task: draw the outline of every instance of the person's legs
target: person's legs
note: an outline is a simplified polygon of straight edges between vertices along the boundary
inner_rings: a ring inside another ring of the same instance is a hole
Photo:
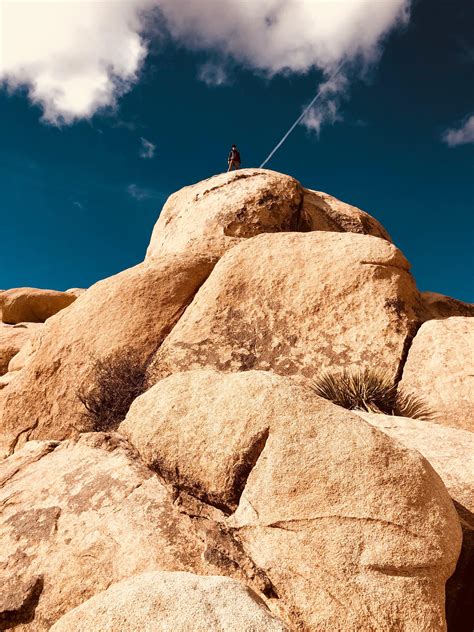
[[[235,161],[230,161],[228,169],[228,172],[232,171],[233,167],[236,171],[239,167],[239,164],[234,162]]]

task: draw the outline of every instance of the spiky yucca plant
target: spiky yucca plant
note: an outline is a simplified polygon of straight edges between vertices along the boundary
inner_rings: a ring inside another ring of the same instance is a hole
[[[405,394],[399,389],[391,376],[388,372],[374,369],[366,368],[362,369],[345,369],[335,372],[324,372],[312,382],[312,388],[316,394],[340,406],[350,410],[358,410],[417,418],[426,420],[432,418],[432,413],[423,401],[418,397],[412,394]]]

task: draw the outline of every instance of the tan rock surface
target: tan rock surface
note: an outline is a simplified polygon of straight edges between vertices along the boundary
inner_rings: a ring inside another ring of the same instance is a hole
[[[205,258],[198,259],[184,255],[174,255],[155,260],[152,264],[142,264],[95,284],[66,311],[60,313],[46,323],[36,352],[15,380],[1,391],[0,438],[7,453],[19,447],[27,440],[36,438],[63,439],[80,429],[84,429],[83,408],[77,396],[77,388],[90,383],[96,359],[103,359],[120,351],[132,351],[144,361],[159,345],[190,301],[197,289],[212,269],[212,262]]]
[[[66,293],[74,295],[77,298],[83,294],[87,290],[84,288],[70,288],[66,290]]]
[[[30,338],[25,343],[20,349],[11,359],[8,365],[8,371],[13,372],[21,370],[26,364],[33,354],[35,349],[34,344]]]
[[[135,401],[119,431],[126,433],[147,462],[156,467],[169,482],[231,509],[238,503],[237,509],[227,522],[250,556],[272,584],[279,599],[271,603],[298,630],[444,630],[444,583],[454,569],[461,543],[460,523],[446,489],[429,464],[418,453],[405,448],[351,413],[317,397],[312,391],[288,378],[255,371],[227,375],[208,371],[175,375],[159,383]],[[211,495],[222,489],[221,497]],[[235,485],[234,496],[228,491]]]
[[[149,570],[190,570],[214,574],[221,570],[206,562],[206,539],[195,529],[193,520],[173,507],[173,497],[154,474],[137,460],[124,441],[117,436],[93,433],[83,435],[78,442],[32,442],[0,464],[0,503],[2,507],[0,534],[0,583],[2,587],[0,603],[0,621],[19,624],[14,630],[45,631],[66,612],[118,581]]]
[[[356,411],[361,417],[390,436],[400,441],[408,447],[418,450],[430,463],[442,479],[452,498],[474,513],[474,433],[429,422],[416,419]]]
[[[444,295],[432,292],[421,292],[421,296],[427,312],[426,319],[442,319],[454,316],[474,317],[474,304],[466,303]]]
[[[322,192],[305,189],[302,215],[303,221],[311,231],[318,230],[336,232],[348,232],[371,235],[390,241],[390,236],[380,223],[367,213],[356,207],[350,205]]]
[[[0,322],[0,376],[5,374],[9,369],[9,364],[13,357],[17,355],[23,347],[29,343],[35,331],[35,324],[31,323],[24,323],[20,325],[8,325]]]
[[[263,232],[277,232],[295,230],[303,197],[302,189],[298,182],[289,176],[266,170],[244,169],[237,172],[225,173],[184,188],[170,196],[162,211],[154,228],[147,254],[147,258],[171,252],[193,251],[199,253],[211,253],[219,258],[225,251],[245,238],[252,237]]]
[[[444,583],[454,570],[461,543],[459,522],[445,488],[425,460],[366,430],[341,415],[339,426],[334,418],[324,425],[319,418],[312,440],[308,440],[308,428],[299,427],[294,433],[271,433],[264,451],[248,480],[234,522],[246,550],[255,562],[269,576],[281,600],[289,603],[292,619],[314,630],[445,630]]]
[[[373,237],[348,233],[316,232],[303,234],[293,233],[257,236],[235,247],[223,257],[158,352],[150,368],[150,381],[156,380],[168,374],[206,366],[226,371],[255,369],[272,370],[280,374],[313,377],[323,369],[353,366],[383,367],[396,376],[407,343],[419,322],[421,306],[409,265],[399,250],[387,241]]]
[[[128,438],[141,455],[143,461],[176,486],[228,512],[236,509],[248,475],[264,447],[270,425],[275,417],[282,424],[295,413],[295,404],[290,403],[306,392],[286,379],[267,372],[256,371],[228,374],[207,370],[197,370],[173,375],[161,381],[134,401],[125,420],[119,427],[119,432]]]
[[[474,433],[414,419],[368,413],[358,412],[361,417],[390,436],[401,441],[404,445],[417,450],[426,458],[441,477],[447,489],[454,500],[459,516],[463,533],[463,545],[455,572],[447,582],[446,591],[446,605],[448,630],[456,632],[474,630],[474,584],[471,580],[474,576]]]
[[[284,632],[289,629],[274,617],[258,596],[238,581],[218,576],[204,577],[183,572],[156,572],[142,574],[123,581],[110,587],[107,591],[93,597],[64,616],[51,628],[51,632],[76,632],[81,629],[90,632],[142,632],[146,631],[161,632]]]
[[[26,322],[37,322],[41,323],[73,303],[76,299],[75,295],[57,291],[33,288],[16,288],[0,292],[0,304],[1,320],[5,323],[14,324]]]
[[[441,424],[474,431],[474,318],[452,317],[441,320],[432,320],[423,324],[417,333],[409,350],[408,357],[403,372],[401,387],[407,392],[412,392],[422,397],[435,413],[434,421]]]
[[[244,238],[250,238],[262,233],[320,230],[342,232],[346,231],[369,234],[391,240],[384,228],[372,217],[360,210],[323,193],[303,189],[295,179],[283,174],[268,170],[254,169],[242,169],[237,172],[225,173],[184,188],[170,196],[163,209],[153,231],[147,257],[173,252],[193,251],[197,253],[210,253],[218,258]]]
[[[17,375],[17,373],[13,372],[8,372],[1,376],[0,377],[0,390],[4,388],[10,384],[14,379]],[[6,456],[6,452],[3,452],[1,447],[0,449],[0,459]]]

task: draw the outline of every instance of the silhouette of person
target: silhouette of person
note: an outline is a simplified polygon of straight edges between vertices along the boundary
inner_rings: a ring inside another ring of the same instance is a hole
[[[228,160],[228,172],[230,172],[234,167],[237,171],[240,167],[241,161],[240,153],[237,148],[235,144],[233,144],[229,153]]]

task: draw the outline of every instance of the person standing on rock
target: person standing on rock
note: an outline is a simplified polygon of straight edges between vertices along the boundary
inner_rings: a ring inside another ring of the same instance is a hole
[[[233,144],[230,151],[228,158],[228,172],[230,172],[234,167],[237,171],[240,168],[241,160],[240,154],[235,144]]]

